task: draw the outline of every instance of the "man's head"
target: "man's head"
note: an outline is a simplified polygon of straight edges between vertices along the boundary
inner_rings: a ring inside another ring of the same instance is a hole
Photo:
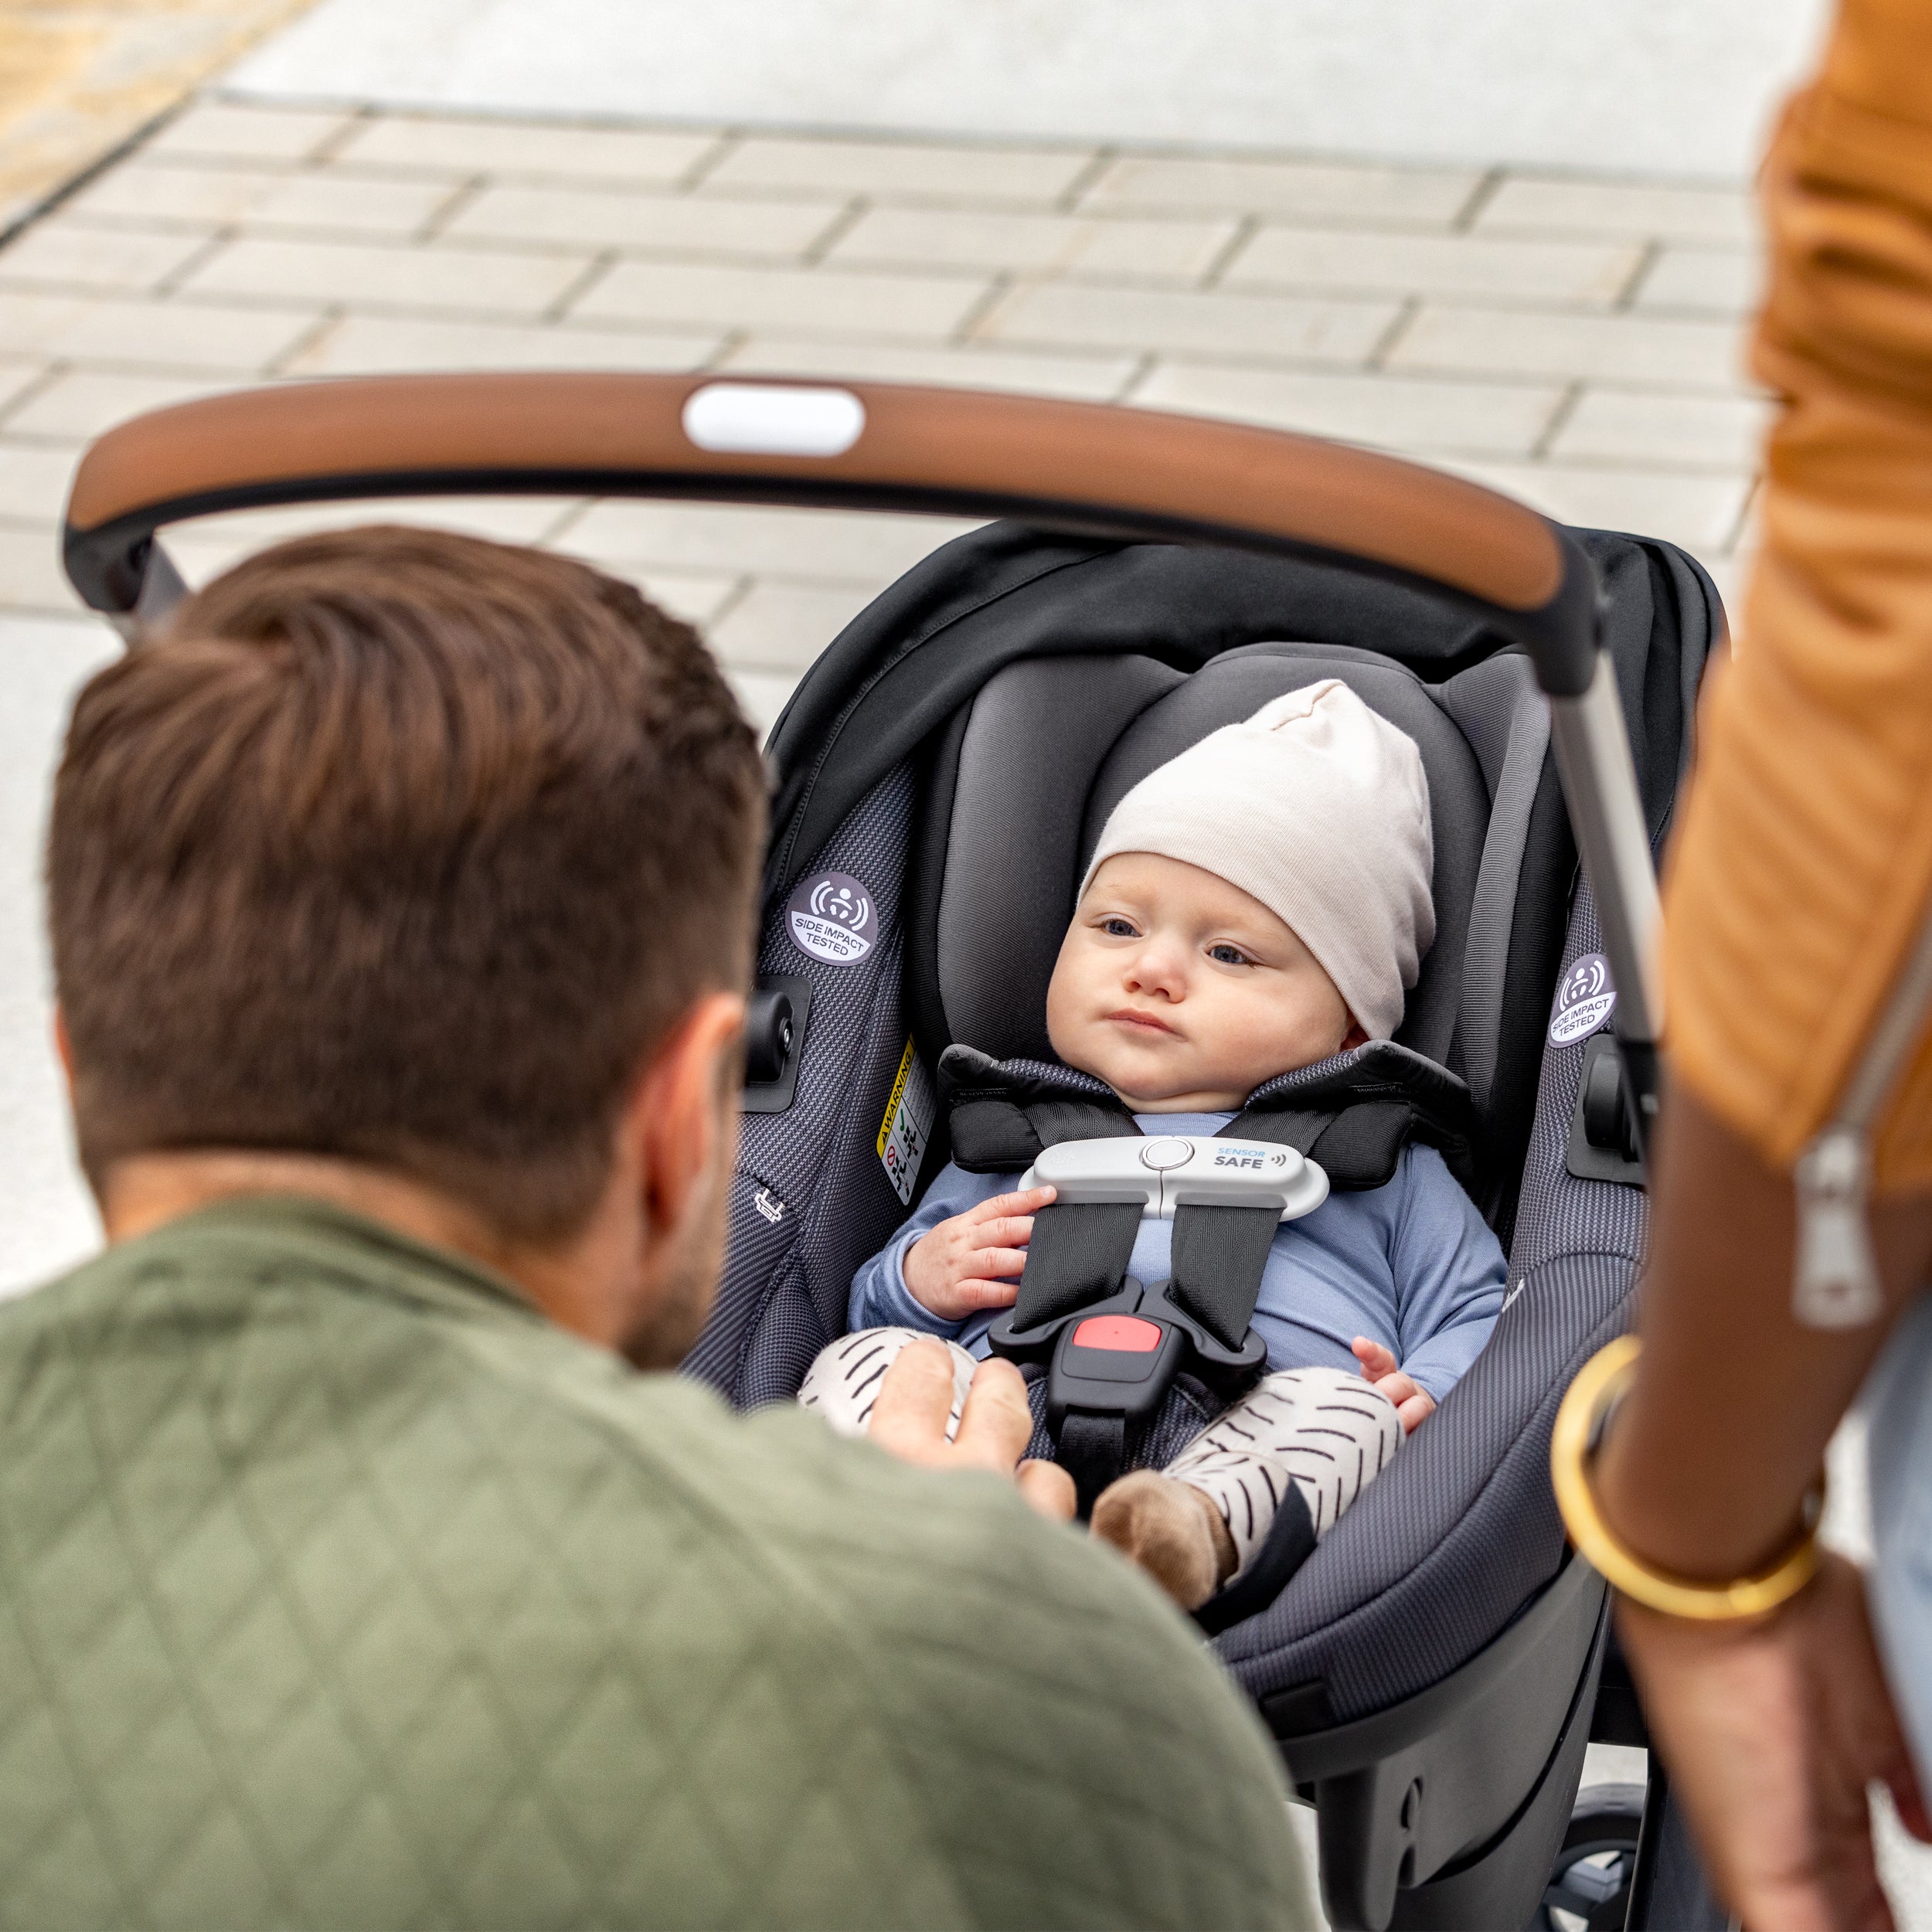
[[[558,556],[424,531],[373,529],[295,540],[253,557],[180,606],[165,635],[98,675],[80,696],[56,784],[47,867],[55,967],[83,1164],[104,1199],[131,1162],[191,1155],[315,1157],[398,1177],[464,1206],[508,1252],[566,1247],[599,1210],[624,1162],[649,1073],[694,1025],[721,1066],[749,968],[764,784],[753,735],[696,634],[611,578]]]
[[[1433,934],[1432,840],[1426,777],[1415,743],[1332,678],[1277,698],[1243,722],[1217,730],[1149,774],[1123,797],[1102,829],[1049,991],[1048,1034],[1061,1059],[1103,1078],[1144,1111],[1235,1107],[1261,1080],[1394,1031]]]

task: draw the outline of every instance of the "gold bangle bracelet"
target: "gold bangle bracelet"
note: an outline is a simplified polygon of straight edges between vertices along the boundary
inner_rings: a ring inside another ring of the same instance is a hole
[[[1763,1614],[1798,1594],[1816,1573],[1819,1560],[1815,1526],[1822,1508],[1825,1482],[1821,1472],[1808,1500],[1807,1527],[1795,1545],[1767,1569],[1726,1583],[1706,1584],[1684,1580],[1653,1568],[1628,1549],[1604,1522],[1589,1479],[1589,1471],[1604,1419],[1630,1381],[1642,1345],[1634,1335],[1612,1341],[1584,1365],[1567,1392],[1556,1420],[1551,1445],[1551,1474],[1559,1510],[1573,1546],[1618,1592],[1637,1603],[1671,1617],[1702,1621],[1739,1621]]]

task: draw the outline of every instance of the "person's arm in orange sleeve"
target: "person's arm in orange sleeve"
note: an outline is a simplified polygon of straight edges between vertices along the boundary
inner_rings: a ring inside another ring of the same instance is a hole
[[[1764,541],[1736,660],[1717,675],[1701,714],[1699,763],[1666,880],[1668,1102],[1655,1154],[1653,1243],[1640,1313],[1645,1355],[1598,1460],[1597,1489],[1611,1529],[1650,1563],[1690,1579],[1726,1580],[1757,1569],[1791,1542],[1826,1443],[1932,1256],[1932,1056],[1920,1043],[1876,1134],[1875,1240],[1887,1290],[1887,1314],[1862,1328],[1826,1332],[1793,1317],[1794,1160],[1829,1118],[1927,913],[1932,883],[1932,0],[1847,0],[1818,84],[1792,104],[1766,169],[1773,280],[1756,343],[1756,370],[1784,400],[1770,441]],[[1873,1866],[1865,1789],[1872,1778],[1890,1783],[1908,1825],[1925,1835],[1928,1825],[1878,1665],[1856,1573],[1829,1562],[1821,1577],[1784,1609],[1750,1626],[1677,1624],[1624,1604],[1618,1621],[1652,1724],[1719,1889],[1756,1932],[1890,1923]]]

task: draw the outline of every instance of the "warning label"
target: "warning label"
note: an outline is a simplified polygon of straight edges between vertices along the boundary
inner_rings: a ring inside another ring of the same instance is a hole
[[[877,1151],[887,1176],[903,1204],[909,1206],[937,1114],[936,1094],[932,1080],[909,1038],[895,1078],[876,1141]]]

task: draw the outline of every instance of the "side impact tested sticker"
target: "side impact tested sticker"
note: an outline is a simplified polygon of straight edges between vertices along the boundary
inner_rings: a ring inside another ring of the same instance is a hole
[[[1547,1035],[1552,1045],[1562,1046],[1574,1043],[1595,1032],[1610,1019],[1616,1007],[1616,994],[1605,957],[1598,952],[1581,956],[1572,966],[1560,985]]]
[[[803,882],[792,894],[787,907],[788,929],[794,944],[812,957],[833,964],[855,964],[872,950],[878,935],[877,913],[869,893],[859,880],[847,874],[834,872],[818,875]]]
[[[903,1203],[909,1206],[937,1110],[933,1081],[909,1038],[896,1076],[877,1138],[876,1148],[888,1179]]]

